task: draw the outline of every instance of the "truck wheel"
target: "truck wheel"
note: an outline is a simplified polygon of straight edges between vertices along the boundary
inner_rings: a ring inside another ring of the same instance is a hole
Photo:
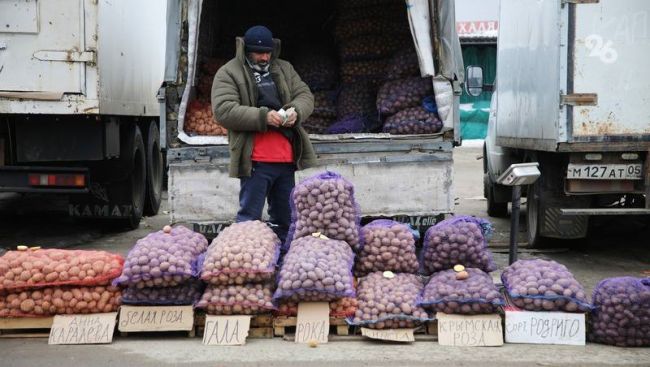
[[[540,236],[541,221],[543,218],[543,214],[541,213],[540,198],[540,182],[542,179],[541,177],[535,183],[527,187],[527,209],[526,213],[527,229],[527,239],[528,245],[532,248],[543,248],[549,246],[549,241],[547,238]]]
[[[163,182],[163,157],[160,148],[160,137],[158,127],[155,121],[150,121],[146,129],[147,133],[146,138],[146,194],[144,204],[144,214],[148,216],[152,216],[157,214],[160,207]]]
[[[143,212],[145,202],[146,188],[146,159],[145,148],[141,132],[138,126],[134,125],[127,133],[124,140],[124,145],[121,151],[122,157],[131,162],[132,171],[128,179],[121,183],[121,202],[128,203],[131,207],[130,216],[124,220],[124,224],[130,229],[134,229],[138,228]]]
[[[486,173],[484,176],[484,195],[486,199],[487,203],[487,212],[490,217],[503,218],[508,216],[508,202],[499,202],[495,201],[494,186],[490,181],[488,174]]]

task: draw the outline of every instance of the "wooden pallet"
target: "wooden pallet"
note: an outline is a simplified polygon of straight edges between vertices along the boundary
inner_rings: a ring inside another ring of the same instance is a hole
[[[252,315],[251,320],[248,338],[273,338],[273,316],[269,314],[265,314],[263,315]],[[202,337],[204,332],[206,316],[205,313],[196,311],[194,322],[197,336]]]
[[[53,323],[53,317],[46,317],[42,318],[0,318],[0,338],[45,338],[49,337],[50,329]]]
[[[279,316],[274,319],[273,323],[273,327],[275,336],[284,336],[290,334],[294,334],[297,323],[297,317]],[[345,318],[339,317],[330,317],[330,334],[334,335],[345,336],[350,335],[350,327],[346,322]]]

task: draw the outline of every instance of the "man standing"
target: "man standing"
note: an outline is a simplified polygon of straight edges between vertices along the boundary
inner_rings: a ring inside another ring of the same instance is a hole
[[[229,175],[240,179],[239,209],[236,221],[261,220],[264,203],[268,199],[268,211],[271,223],[276,225],[274,229],[284,243],[290,223],[290,194],[295,184],[294,171],[315,165],[316,157],[307,133],[301,125],[314,110],[314,98],[308,87],[300,78],[289,62],[279,59],[280,41],[273,38],[270,30],[263,26],[254,26],[247,30],[243,38],[236,38],[236,56],[218,70],[213,81],[211,99],[214,117],[228,130],[230,154]]]

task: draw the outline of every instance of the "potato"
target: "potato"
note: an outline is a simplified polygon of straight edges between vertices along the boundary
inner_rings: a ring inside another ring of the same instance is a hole
[[[325,134],[330,126],[334,123],[335,119],[315,116],[311,116],[302,123],[303,128],[310,134]]]
[[[421,74],[419,66],[419,60],[415,50],[411,45],[411,47],[398,51],[387,63],[385,77],[388,80],[394,80],[420,76]]]
[[[295,239],[302,237],[309,236],[314,233],[318,232],[332,239],[344,241],[355,249],[360,242],[359,236],[360,222],[360,210],[354,198],[354,189],[352,184],[336,173],[328,171],[308,178],[296,185],[291,194],[292,206],[292,217],[294,221],[290,228],[285,247]]]
[[[330,301],[346,297],[354,297],[355,293],[353,281],[352,270],[354,255],[349,245],[341,241],[310,236],[296,239],[291,244],[284,258],[277,282],[278,286],[273,298],[297,302],[306,301]]]
[[[360,279],[357,294],[358,308],[350,324],[371,328],[381,329],[402,328],[414,328],[421,322],[429,320],[429,317],[424,309],[416,305],[419,296],[423,288],[423,283],[419,276],[413,274],[397,273],[387,277],[381,272],[374,272]]]
[[[315,117],[328,118],[333,119],[337,117],[336,104],[336,99],[337,91],[333,90],[325,90],[327,91],[314,92],[314,110],[311,116]]]
[[[162,230],[152,233],[137,241],[135,245],[129,252],[121,276],[113,281],[113,285],[134,286],[139,288],[154,287],[170,287],[177,286],[194,277],[198,273],[197,262],[199,255],[205,252],[208,246],[208,242],[205,237],[182,226],[174,226],[170,233],[166,233]]]
[[[190,135],[209,135],[214,136],[223,135],[227,135],[227,131],[219,122],[214,119],[210,102],[203,102],[199,100],[196,100],[191,102],[188,106],[183,128],[186,133]]]
[[[519,260],[506,268],[502,273],[501,278],[510,298],[516,306],[529,311],[551,311],[584,312],[589,311],[591,307],[585,293],[584,289],[567,268],[563,265],[551,260],[534,259],[532,260]]]
[[[443,221],[428,229],[423,242],[422,257],[422,265],[424,272],[428,275],[440,271],[450,269],[459,264],[480,269],[489,273],[497,268],[487,247],[486,233],[490,233],[491,225],[487,220],[466,216],[457,216]]]
[[[199,98],[209,101],[211,97],[211,92],[214,76],[219,68],[230,60],[218,58],[208,58],[200,64],[199,70],[200,74],[198,83],[197,88]]]
[[[61,287],[50,287],[34,290],[4,294],[0,292],[0,317],[42,317],[63,314],[80,314],[114,312],[118,310],[120,303],[120,292],[119,288],[111,286],[80,287],[70,286],[63,286]]]
[[[207,283],[219,285],[253,283],[266,281],[274,276],[280,249],[280,241],[276,234],[264,223],[260,221],[244,221],[246,222],[235,223],[226,228],[216,237],[208,248],[201,269],[201,279]]]
[[[309,47],[301,47],[293,63],[295,70],[301,78],[309,87],[312,92],[317,92],[327,90],[331,90],[335,88],[338,81],[338,69],[335,54],[326,44],[317,44]]]
[[[424,108],[420,106],[412,107],[402,110],[387,118],[383,127],[383,132],[396,135],[411,134],[434,134],[439,132],[442,130],[443,124],[436,113],[429,112]]]
[[[20,290],[58,285],[74,285],[83,286],[104,285],[108,284],[122,272],[124,260],[120,255],[100,251],[44,249],[29,251],[9,251],[0,258],[0,291],[7,290]],[[83,268],[91,271],[81,270]]]
[[[199,280],[190,281],[178,286],[159,288],[146,288],[128,287],[122,291],[122,303],[136,305],[193,305],[201,296],[203,292],[203,285]]]
[[[425,96],[433,94],[433,84],[431,78],[412,77],[414,78],[401,79],[385,82],[378,91],[376,104],[379,112],[383,115],[391,115],[409,107],[414,107],[420,105]]]
[[[410,273],[417,273],[419,270],[419,265],[416,254],[415,239],[413,233],[407,225],[390,220],[374,220],[361,229],[363,240],[363,244],[358,251],[358,255],[355,267],[355,275],[359,277],[378,271],[388,271]]]
[[[350,116],[363,116],[375,119],[375,121],[378,117],[378,114],[376,104],[377,89],[373,87],[368,82],[360,82],[352,84],[345,84],[341,87],[341,91],[337,100],[337,115],[339,120],[343,119]]]
[[[406,42],[413,42],[406,36],[406,32],[402,34],[396,34],[389,37],[382,35],[373,34],[367,35],[363,35],[356,37],[342,40],[339,50],[340,57],[343,62],[354,61],[374,60],[392,56]]]
[[[329,317],[349,317],[354,316],[358,306],[357,298],[350,298],[348,297],[335,300],[329,302],[330,310]],[[286,301],[285,302],[281,302],[275,314],[279,316],[297,316],[298,308],[298,302]]]
[[[272,299],[274,284],[271,282],[260,284],[230,285],[209,285],[203,294],[200,301],[196,304],[196,308],[205,309],[207,314],[214,315],[251,315],[265,313],[269,312],[275,309]]]
[[[368,61],[352,61],[346,62],[341,65],[341,79],[344,84],[353,84],[359,82],[363,82],[367,83],[376,91],[383,83],[385,79],[385,70],[387,66],[387,60],[370,60]]]
[[[593,302],[594,310],[591,315],[591,329],[589,335],[590,341],[624,347],[645,347],[650,346],[650,278],[617,277],[604,279],[598,283],[593,292]]]
[[[424,289],[422,298],[418,305],[428,310],[435,312],[443,312],[447,314],[463,314],[467,315],[482,314],[488,314],[497,312],[499,307],[504,305],[504,300],[494,284],[490,275],[476,268],[468,268],[462,271],[467,273],[467,278],[458,280],[456,271],[452,270],[441,271],[433,275]]]

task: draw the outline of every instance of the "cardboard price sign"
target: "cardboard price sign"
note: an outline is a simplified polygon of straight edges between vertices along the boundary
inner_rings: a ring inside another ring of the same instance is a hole
[[[438,312],[436,316],[438,320],[438,340],[440,345],[453,346],[503,346],[503,332],[501,318],[499,314],[477,315],[468,316],[462,315],[450,315]]]
[[[390,341],[401,342],[415,342],[414,329],[377,329],[361,328],[362,337],[363,336],[374,339]]]
[[[203,342],[204,345],[244,345],[250,329],[251,316],[215,316],[207,315],[204,329]]]
[[[586,342],[585,314],[581,313],[547,312],[506,311],[506,342],[511,343],[544,344],[577,345],[584,346]]]
[[[296,326],[295,343],[307,343],[311,342],[326,343],[328,342],[329,327],[329,318],[330,308],[328,302],[301,302],[298,306],[297,322]]]
[[[117,312],[108,313],[79,315],[58,315],[54,316],[53,321],[48,340],[48,344],[53,345],[95,344],[106,344],[112,342],[115,326]]]
[[[120,314],[118,328],[121,332],[172,331],[188,331],[192,330],[194,321],[194,315],[192,306],[123,306],[120,307]]]

